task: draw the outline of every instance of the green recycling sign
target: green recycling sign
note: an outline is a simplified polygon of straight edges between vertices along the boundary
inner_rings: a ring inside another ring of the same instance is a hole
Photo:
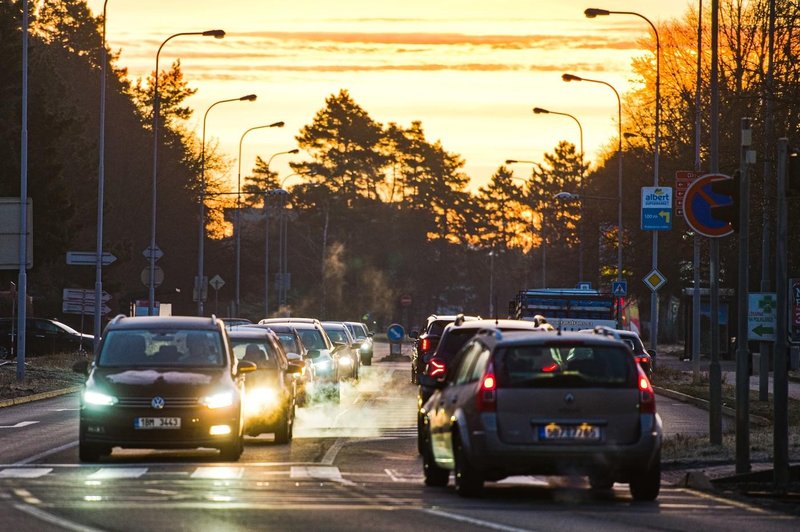
[[[753,341],[760,341],[771,342],[775,341],[776,317],[777,298],[775,293],[748,293],[748,340]]]

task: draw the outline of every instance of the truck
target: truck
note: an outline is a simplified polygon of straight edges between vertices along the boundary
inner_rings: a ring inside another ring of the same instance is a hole
[[[617,298],[610,294],[591,289],[547,288],[520,290],[515,297],[509,304],[509,317],[516,319],[536,321],[543,318],[556,329],[567,331],[576,331],[584,329],[591,329],[597,326],[617,328]]]

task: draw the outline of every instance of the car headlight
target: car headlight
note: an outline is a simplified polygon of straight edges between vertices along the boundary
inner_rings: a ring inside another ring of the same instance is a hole
[[[83,395],[84,403],[89,405],[104,406],[110,406],[115,404],[119,401],[116,397],[106,394],[90,390],[86,390]]]
[[[229,391],[227,392],[222,392],[204,397],[201,402],[211,409],[217,409],[231,406],[234,402],[234,394]]]
[[[343,365],[352,365],[353,361],[351,357],[346,355],[339,357],[339,363]]]
[[[275,389],[266,387],[258,388],[246,391],[246,403],[248,407],[254,406],[265,406],[275,404],[278,402],[278,394]]]

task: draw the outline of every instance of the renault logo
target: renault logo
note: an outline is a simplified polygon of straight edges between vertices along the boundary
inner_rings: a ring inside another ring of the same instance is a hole
[[[568,404],[570,404],[574,403],[575,399],[574,395],[571,393],[567,393],[564,397],[564,402]]]
[[[155,409],[163,409],[165,405],[165,401],[161,396],[157,396],[153,398],[151,402],[151,406]]]

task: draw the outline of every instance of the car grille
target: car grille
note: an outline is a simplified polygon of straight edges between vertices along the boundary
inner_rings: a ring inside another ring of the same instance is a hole
[[[193,397],[186,398],[186,397],[175,398],[165,397],[163,409],[188,408],[192,408],[197,407],[200,403],[199,398]],[[117,407],[128,408],[153,408],[151,403],[154,397],[127,397],[118,399]]]

